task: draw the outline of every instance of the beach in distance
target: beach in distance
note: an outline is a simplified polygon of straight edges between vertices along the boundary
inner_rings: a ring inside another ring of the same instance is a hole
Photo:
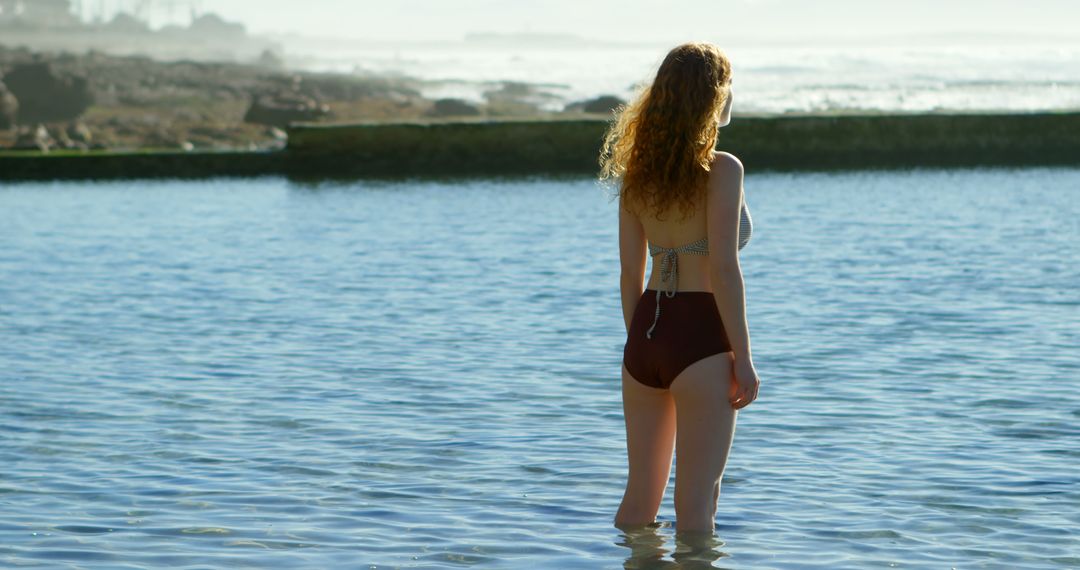
[[[5,91],[26,97],[63,94],[54,108],[0,106],[0,149],[203,150],[271,150],[285,147],[289,122],[343,123],[455,119],[493,119],[609,117],[612,109],[629,98],[658,62],[663,46],[595,46],[575,50],[575,44],[517,45],[511,42],[464,42],[436,47],[370,44],[308,48],[291,55],[242,61],[161,60],[139,55],[45,51],[3,45],[0,40],[0,83],[0,101]],[[985,46],[882,46],[855,50],[845,45],[730,48],[735,61],[734,116],[760,115],[917,114],[1069,112],[1080,111],[1080,46],[1031,43],[989,49]]]
[[[656,50],[622,48],[583,57],[574,52],[529,47],[480,73],[469,58],[497,58],[490,51],[453,52],[439,60],[421,51],[404,65],[411,74],[391,73],[383,52],[353,54],[362,62],[382,64],[366,71],[336,69],[315,57],[303,60],[309,69],[291,71],[279,60],[240,62],[159,61],[143,56],[39,53],[21,48],[0,48],[0,68],[15,93],[54,89],[68,94],[53,106],[22,106],[8,118],[10,129],[0,129],[0,179],[244,176],[275,173],[294,177],[594,172],[599,142],[614,109],[633,95],[632,82],[645,76]],[[883,48],[862,52],[855,62],[843,49],[817,48],[817,57],[780,65],[788,56],[762,49],[738,70],[733,124],[721,131],[718,148],[738,154],[754,169],[850,169],[883,167],[1076,164],[1080,148],[1080,73],[1068,65],[1036,67],[1036,78],[1029,60],[1077,57],[1080,51],[1032,47],[1010,50],[1016,69],[964,80],[968,67],[927,62],[927,53]],[[610,59],[612,71],[594,78],[587,62]],[[988,64],[988,56],[972,47],[964,66]],[[518,73],[526,67],[534,82],[493,78]],[[882,68],[897,71],[886,81]]]

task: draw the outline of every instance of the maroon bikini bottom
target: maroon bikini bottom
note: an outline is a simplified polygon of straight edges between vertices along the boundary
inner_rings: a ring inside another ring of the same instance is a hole
[[[671,299],[662,291],[660,297],[661,313],[650,338],[646,338],[646,332],[653,323],[657,302],[655,289],[645,289],[633,313],[624,349],[623,362],[631,376],[641,383],[655,388],[668,389],[677,375],[694,362],[714,354],[732,350],[712,292],[702,291],[678,291]]]

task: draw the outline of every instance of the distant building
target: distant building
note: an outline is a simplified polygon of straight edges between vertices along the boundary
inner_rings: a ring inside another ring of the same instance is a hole
[[[79,18],[72,12],[72,0],[0,0],[0,23],[15,23],[47,27],[62,27],[80,24]]]

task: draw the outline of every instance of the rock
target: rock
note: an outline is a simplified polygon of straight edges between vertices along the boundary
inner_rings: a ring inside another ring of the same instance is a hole
[[[19,105],[16,97],[8,89],[2,80],[0,83],[0,129],[8,129],[12,128],[16,125]]]
[[[564,108],[564,112],[578,112],[602,114],[607,114],[611,113],[620,105],[626,102],[619,97],[608,95],[604,95],[595,98],[571,103]]]
[[[132,34],[149,33],[151,30],[149,25],[144,21],[132,15],[125,12],[119,12],[108,22],[102,26],[106,31],[117,34]]]
[[[521,82],[507,81],[502,83],[498,89],[488,90],[484,92],[484,96],[489,99],[508,98],[519,99],[533,95],[537,92],[530,84]]]
[[[480,108],[462,99],[450,98],[443,98],[434,101],[434,106],[427,114],[428,116],[439,117],[462,116],[476,116],[481,114]]]
[[[486,110],[487,114],[493,116],[534,116],[539,112],[542,106],[546,106],[553,102],[561,102],[561,97],[549,92],[540,90],[538,85],[520,82],[506,81],[501,83],[500,88],[483,91],[483,95],[487,101]]]
[[[277,70],[283,70],[285,66],[284,61],[280,54],[270,49],[264,49],[255,61],[255,64],[266,69]]]
[[[277,127],[267,127],[265,135],[271,139],[265,143],[263,147],[269,150],[279,150],[283,149],[287,146],[288,136],[287,132]]]
[[[80,122],[71,122],[66,125],[54,125],[52,131],[58,147],[64,149],[85,150],[89,149],[92,137],[87,126]]]
[[[33,62],[16,65],[13,70],[6,74],[4,81],[19,103],[17,121],[21,123],[31,123],[73,120],[82,114],[93,102],[93,96],[86,77],[80,76],[61,77],[55,74],[48,62]]]
[[[26,126],[18,128],[15,141],[11,148],[15,150],[38,150],[42,152],[48,152],[56,143],[43,124],[38,124],[33,127]]]
[[[82,143],[86,145],[90,145],[92,141],[92,134],[89,128],[82,122],[73,122],[75,121],[69,123],[66,130],[66,134],[69,139],[77,143]]]
[[[139,146],[147,148],[161,148],[172,149],[183,148],[184,140],[175,133],[166,128],[157,128],[145,134],[140,141]]]
[[[206,124],[193,126],[188,129],[188,134],[203,138],[214,139],[223,139],[227,140],[229,137],[226,127],[214,125],[204,125]]]
[[[306,73],[302,76],[294,75],[268,79],[277,83],[286,91],[299,93],[322,101],[354,101],[360,99],[376,97],[383,98],[395,96],[402,98],[423,96],[417,89],[387,79],[375,77],[370,78],[346,76],[329,73]]]
[[[312,121],[326,115],[330,112],[329,106],[313,98],[296,93],[279,93],[274,95],[266,94],[256,96],[243,118],[244,122],[284,127],[293,121]]]
[[[68,136],[65,130],[61,129],[55,129],[54,127],[53,133],[55,133],[54,138],[56,147],[62,149],[71,149],[76,148],[75,142]]]
[[[241,23],[227,21],[220,16],[214,13],[206,13],[197,17],[190,23],[189,28],[191,33],[207,37],[212,37],[222,39],[226,39],[230,38],[235,39],[246,37],[246,27]]]

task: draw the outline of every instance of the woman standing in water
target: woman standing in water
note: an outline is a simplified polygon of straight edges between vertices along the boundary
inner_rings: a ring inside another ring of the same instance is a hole
[[[619,235],[622,307],[627,331],[622,371],[622,395],[626,427],[629,470],[626,490],[615,518],[615,526],[653,524],[668,482],[674,450],[677,456],[674,504],[677,530],[713,531],[722,477],[734,435],[737,411],[756,399],[760,382],[751,359],[743,280],[737,253],[749,241],[752,225],[743,195],[743,165],[733,154],[714,151],[718,129],[731,121],[731,62],[714,44],[697,42],[677,46],[667,54],[654,79],[635,100],[617,110],[617,116],[606,136],[600,159],[602,179],[619,178]],[[647,248],[656,261],[647,288],[643,289]]]

